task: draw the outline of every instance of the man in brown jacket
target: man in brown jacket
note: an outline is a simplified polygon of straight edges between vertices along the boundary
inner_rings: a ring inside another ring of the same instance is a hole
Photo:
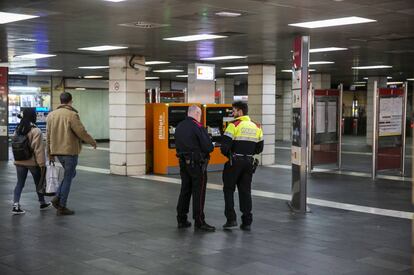
[[[72,181],[76,174],[76,167],[78,163],[78,155],[80,154],[82,141],[91,145],[96,149],[96,141],[88,134],[79,117],[77,110],[72,107],[72,95],[64,91],[60,96],[61,105],[54,111],[49,114],[47,118],[47,151],[49,160],[54,161],[56,156],[62,165],[65,171],[64,174],[64,178],[56,194],[52,201],[53,206],[57,209],[57,215],[73,215],[74,211],[70,210],[66,206],[67,199],[69,194]]]

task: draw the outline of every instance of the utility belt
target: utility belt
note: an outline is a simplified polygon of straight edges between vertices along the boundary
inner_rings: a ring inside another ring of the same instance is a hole
[[[252,166],[252,173],[254,174],[259,164],[259,160],[253,157],[255,156],[251,155],[245,154],[240,154],[234,153],[231,156],[230,161],[230,165],[234,164],[233,163],[233,161],[242,160],[244,160],[250,162]]]
[[[209,156],[210,155],[199,152],[180,152],[182,153],[177,153],[176,155],[179,160],[183,162],[187,165],[189,165],[193,167],[196,165],[198,165],[205,166],[203,165],[208,164],[209,159]]]

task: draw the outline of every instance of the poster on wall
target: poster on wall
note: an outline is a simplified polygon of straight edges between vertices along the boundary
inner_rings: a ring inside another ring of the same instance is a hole
[[[318,134],[325,133],[326,129],[326,118],[325,114],[326,106],[326,102],[324,101],[317,101],[315,105],[316,110],[315,111],[316,120],[315,122],[316,134]]]
[[[336,133],[337,129],[337,102],[335,101],[328,101],[328,132],[331,133]]]
[[[379,120],[378,124],[379,130],[379,136],[387,136],[402,135],[402,119],[403,101],[403,97],[383,97],[378,101],[380,101],[379,108]]]

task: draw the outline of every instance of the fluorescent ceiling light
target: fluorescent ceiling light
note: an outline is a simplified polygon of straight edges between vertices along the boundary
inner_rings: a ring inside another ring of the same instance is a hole
[[[247,72],[235,72],[231,73],[226,73],[226,75],[246,75],[249,73]]]
[[[171,62],[165,61],[147,61],[146,60],[145,65],[153,65],[164,64],[168,64]]]
[[[236,17],[241,16],[241,13],[231,12],[222,11],[220,12],[214,13],[218,16],[227,17]]]
[[[102,1],[113,2],[117,2],[115,3],[119,2],[122,2],[127,0],[104,0]]]
[[[106,69],[110,67],[108,66],[81,66],[77,68],[81,69]]]
[[[347,17],[339,18],[324,20],[313,21],[300,23],[289,24],[289,26],[301,27],[306,28],[320,28],[336,26],[365,23],[376,22],[376,20],[369,19],[365,18],[352,16],[353,17]]]
[[[83,78],[88,79],[98,79],[103,78],[103,76],[91,75],[86,75],[88,76],[84,76]]]
[[[368,80],[368,77],[365,77],[362,79],[367,80]]]
[[[227,36],[220,35],[206,34],[198,34],[200,35],[195,35],[181,36],[177,37],[163,38],[163,40],[178,41],[183,42],[187,42],[204,40],[217,39],[222,38],[226,38]]]
[[[327,52],[336,51],[340,51],[347,50],[347,48],[331,47],[327,47],[325,48],[320,48],[310,49],[309,52],[312,53]]]
[[[183,72],[183,70],[173,69],[165,69],[163,70],[155,70],[152,72],[161,73],[170,73],[179,72]]]
[[[10,13],[4,12],[0,12],[0,24],[4,24],[19,21],[26,20],[39,17],[39,16],[28,15],[24,14]]]
[[[365,84],[355,84],[357,85],[353,85],[351,86],[358,87],[364,87],[367,85]]]
[[[404,83],[399,81],[397,82],[387,82],[387,85],[399,85]]]
[[[354,84],[366,84],[366,82],[364,81],[356,81],[358,82],[354,82]]]
[[[36,70],[36,72],[60,72],[63,70],[57,69],[40,69]]]
[[[213,61],[218,60],[225,60],[236,59],[240,59],[247,58],[247,56],[219,56],[215,57],[211,57],[205,58],[201,58],[201,60]]]
[[[309,62],[309,65],[319,65],[330,64],[334,64],[334,62],[330,61],[316,61],[312,62]]]
[[[414,78],[408,78],[407,81],[414,81]]]
[[[359,70],[357,69],[362,70],[367,69],[365,70],[372,69],[379,69],[392,68],[392,66],[386,65],[376,65],[374,66],[360,66],[352,67],[352,69]]]
[[[104,45],[102,46],[96,46],[90,47],[78,48],[78,50],[96,51],[107,51],[114,50],[125,49],[129,47],[121,46]]]
[[[15,60],[31,60],[36,59],[47,58],[57,56],[55,55],[47,54],[31,53],[33,54],[28,54],[16,56],[12,59]]]
[[[85,88],[75,88],[75,90],[78,90],[83,91],[87,89]]]
[[[392,79],[392,77],[390,76],[388,76],[387,79]]]
[[[281,72],[290,73],[292,73],[292,70],[286,70],[288,69],[284,70],[281,70]],[[317,70],[313,69],[310,69],[307,71],[311,72],[315,72]]]
[[[159,79],[159,77],[145,77],[145,80],[155,80]]]
[[[15,39],[11,41],[17,41],[32,42],[36,42],[37,40],[36,39],[28,38],[17,38],[19,39]]]
[[[230,67],[223,67],[220,69],[227,70],[233,70],[244,69],[248,69],[248,66],[234,66]]]
[[[188,75],[176,75],[177,78],[188,78]]]

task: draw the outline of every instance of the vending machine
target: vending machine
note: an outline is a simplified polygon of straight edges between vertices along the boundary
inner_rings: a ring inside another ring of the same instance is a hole
[[[214,151],[210,155],[210,159],[208,169],[208,171],[219,171],[223,169],[224,163],[228,160],[225,156],[221,154],[220,148],[222,137],[227,126],[229,122],[233,121],[234,119],[232,115],[232,104],[207,104],[203,106],[203,118],[202,116],[203,123],[212,139],[214,146]]]
[[[152,105],[153,111],[153,169],[156,174],[179,174],[179,164],[178,159],[176,156],[175,137],[174,139],[175,130],[178,124],[187,117],[187,113],[189,106],[195,105],[193,103],[157,103]],[[201,108],[200,104],[195,104],[199,106]]]

